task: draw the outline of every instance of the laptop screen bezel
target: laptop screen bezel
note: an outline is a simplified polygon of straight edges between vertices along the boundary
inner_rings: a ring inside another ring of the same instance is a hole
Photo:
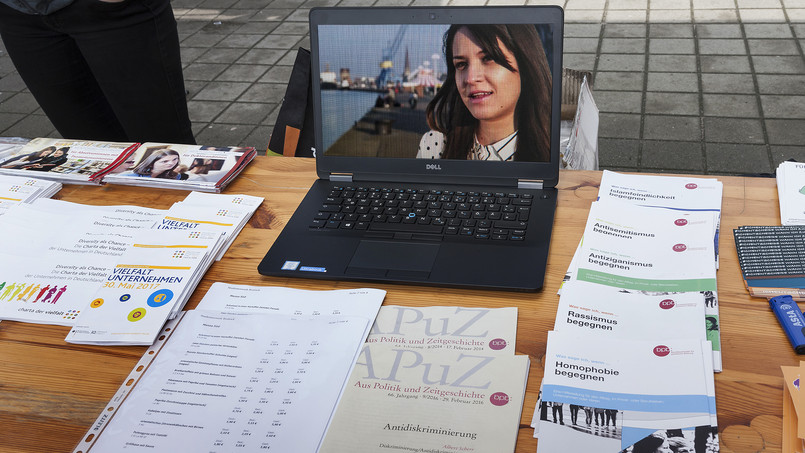
[[[329,156],[321,152],[323,140],[321,127],[315,127],[316,159],[318,177],[327,179],[333,174],[350,174],[354,180],[374,180],[517,185],[517,181],[541,181],[544,187],[554,187],[558,181],[560,155],[559,151],[562,67],[563,10],[557,6],[539,6],[477,7],[383,7],[361,8],[338,7],[312,8],[310,13],[311,65],[312,101],[315,125],[322,125],[319,38],[318,26],[327,25],[462,24],[543,24],[551,26],[553,37],[552,65],[551,136],[550,162],[503,162],[442,159],[437,160],[408,158]]]

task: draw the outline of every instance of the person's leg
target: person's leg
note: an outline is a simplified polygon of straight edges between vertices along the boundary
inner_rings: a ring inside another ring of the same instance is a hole
[[[57,13],[60,24],[75,40],[103,92],[131,141],[148,141],[195,144],[188,115],[176,22],[168,0],[124,0],[115,4],[96,0],[76,0],[74,4]]]
[[[76,45],[69,36],[53,29],[50,25],[50,16],[34,16],[20,13],[0,3],[0,36],[19,74],[49,119],[64,138],[118,141],[126,141],[126,135]]]

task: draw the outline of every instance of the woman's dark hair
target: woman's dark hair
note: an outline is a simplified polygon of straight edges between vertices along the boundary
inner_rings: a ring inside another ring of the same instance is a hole
[[[717,317],[713,316],[705,316],[706,321],[710,321],[711,323],[710,329],[709,327],[708,330],[719,330]]]
[[[529,24],[477,25],[452,25],[444,35],[444,53],[448,70],[445,82],[426,109],[429,127],[444,134],[446,143],[442,158],[466,159],[474,141],[474,136],[478,121],[471,114],[462,101],[456,84],[452,50],[455,34],[464,27],[473,35],[484,52],[495,62],[510,71],[515,69],[507,60],[497,40],[514,55],[519,70],[521,83],[520,95],[515,110],[515,127],[517,131],[517,143],[514,157],[515,161],[529,161],[546,162],[550,160],[551,105],[552,80],[548,61],[540,38],[535,27]]]
[[[632,449],[632,453],[655,453],[658,448],[660,448],[665,441],[665,438],[655,433],[640,440],[633,445]]]

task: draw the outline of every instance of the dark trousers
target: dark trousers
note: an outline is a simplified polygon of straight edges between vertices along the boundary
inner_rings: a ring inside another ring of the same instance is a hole
[[[18,72],[41,107],[63,138],[117,141],[148,141],[195,144],[188,115],[176,22],[168,0],[126,0],[116,3],[109,3],[98,0],[76,0],[70,6],[45,16],[27,15],[0,4],[0,36]]]

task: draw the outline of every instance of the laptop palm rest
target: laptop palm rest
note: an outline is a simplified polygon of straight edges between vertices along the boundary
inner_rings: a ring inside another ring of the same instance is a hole
[[[366,270],[372,270],[376,272],[386,272],[393,273],[400,272],[407,273],[411,272],[429,274],[441,244],[433,244],[409,242],[400,242],[361,240],[348,266],[347,271],[360,272]]]

